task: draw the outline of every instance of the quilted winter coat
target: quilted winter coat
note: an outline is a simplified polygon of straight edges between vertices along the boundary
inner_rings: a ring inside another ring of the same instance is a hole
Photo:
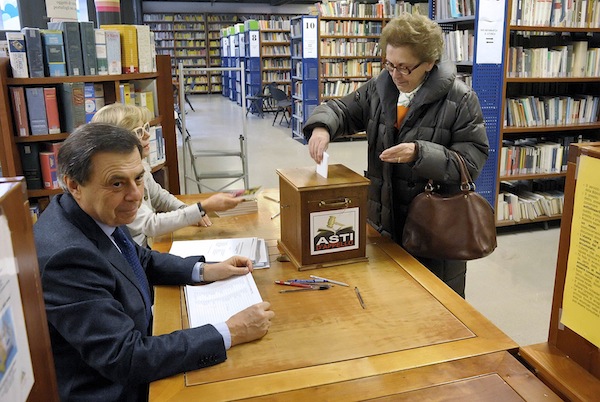
[[[368,196],[368,222],[380,232],[389,235],[399,244],[408,206],[413,198],[424,190],[425,182],[430,178],[440,185],[457,190],[460,177],[458,165],[449,153],[449,149],[456,151],[465,158],[471,176],[476,179],[488,158],[489,145],[479,101],[475,92],[456,77],[456,69],[453,63],[444,62],[435,65],[409,105],[409,110],[399,130],[394,127],[396,119],[396,105],[399,92],[386,69],[352,93],[342,98],[330,101],[317,107],[308,120],[303,130],[307,140],[315,127],[327,127],[332,140],[343,135],[366,131],[368,143],[368,165],[366,176],[371,181]],[[418,157],[413,163],[401,164],[382,162],[378,157],[384,149],[403,142],[415,142],[418,147]]]

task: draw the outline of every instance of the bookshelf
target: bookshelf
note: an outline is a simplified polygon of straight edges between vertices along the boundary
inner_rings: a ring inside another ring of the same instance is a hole
[[[19,149],[20,144],[26,144],[62,141],[68,137],[69,132],[62,132],[58,134],[40,135],[33,135],[22,137],[16,135],[10,93],[10,87],[57,87],[64,83],[95,83],[102,84],[104,92],[105,104],[121,102],[120,85],[124,83],[137,83],[153,89],[159,115],[150,123],[154,125],[161,124],[165,141],[166,162],[152,169],[158,179],[171,193],[179,194],[179,175],[177,161],[177,150],[173,104],[170,56],[162,55],[156,57],[157,72],[151,73],[139,73],[115,75],[75,76],[32,78],[11,78],[9,58],[0,58],[0,163],[4,176],[23,176],[23,171]],[[28,198],[47,198],[63,191],[59,189],[37,189],[28,191]],[[61,114],[66,111],[58,110]]]
[[[592,22],[589,15],[564,10],[564,14],[553,9],[546,14],[535,19],[527,14],[524,6],[527,2],[509,1],[505,29],[504,64],[501,106],[502,120],[499,132],[496,192],[497,226],[505,226],[562,219],[568,148],[570,143],[600,139],[600,122],[598,110],[600,83],[600,71],[593,68],[600,45],[600,26]],[[544,59],[553,61],[547,64],[542,63]],[[569,15],[575,19],[568,20]]]
[[[259,22],[255,20],[247,20],[244,22],[245,48],[245,68],[246,80],[245,78],[247,99],[246,102],[246,107],[250,112],[262,115],[263,111],[263,94],[261,78],[260,38]]]
[[[260,29],[261,63],[261,78],[263,86],[275,82],[284,92],[289,93],[289,87],[291,79],[290,42],[290,20],[285,17],[278,17],[275,19],[259,21]]]
[[[292,75],[291,79],[292,101],[292,114],[291,118],[292,138],[306,144],[302,129],[304,124],[319,102],[319,58],[318,35],[318,18],[314,16],[301,16],[291,19],[291,47]]]

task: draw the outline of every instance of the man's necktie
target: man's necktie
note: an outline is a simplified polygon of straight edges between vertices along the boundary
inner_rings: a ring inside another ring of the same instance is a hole
[[[150,287],[146,275],[135,251],[135,247],[127,237],[120,227],[117,227],[113,233],[113,236],[123,255],[131,267],[138,281],[138,286],[142,294],[146,308],[146,315],[149,323],[151,316],[151,306]]]

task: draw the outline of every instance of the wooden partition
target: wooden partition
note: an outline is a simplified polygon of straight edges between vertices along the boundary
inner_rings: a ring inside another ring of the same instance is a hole
[[[24,178],[0,178],[0,216],[7,219],[17,272],[17,276],[31,360],[33,371],[34,383],[27,397],[27,401],[59,401],[55,372],[39,273],[38,262],[34,244],[32,224]],[[3,288],[0,292],[6,291],[6,279],[1,277]],[[16,350],[17,355],[23,356],[23,350]],[[17,319],[13,313],[13,326]],[[6,335],[2,327],[2,334]]]
[[[580,157],[584,155],[600,160],[600,142],[571,145],[569,154],[567,176],[564,194],[565,199],[560,232],[560,238],[548,341],[544,343],[519,348],[519,352],[524,359],[533,366],[538,376],[551,388],[565,399],[575,401],[585,401],[598,400],[600,393],[600,352],[597,346],[561,322],[565,298],[565,288],[571,243],[574,226],[580,224],[580,220],[574,220],[574,208],[580,164]],[[592,305],[598,305],[600,301],[596,292],[592,290],[588,294]],[[600,261],[591,261],[592,268],[598,272]],[[600,177],[596,171],[595,173],[600,188]],[[600,237],[600,229],[597,230]]]

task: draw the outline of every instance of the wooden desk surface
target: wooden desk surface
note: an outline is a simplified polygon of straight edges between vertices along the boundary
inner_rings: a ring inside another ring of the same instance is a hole
[[[350,385],[344,400],[381,397],[386,390],[360,385],[385,383],[392,378],[403,378],[417,368],[423,374],[439,372],[434,378],[444,378],[454,365],[480,366],[486,372],[481,364],[482,355],[515,349],[519,346],[396,244],[370,230],[367,248],[368,262],[299,272],[288,262],[279,262],[274,259],[278,254],[274,239],[278,237],[279,221],[269,217],[279,209],[277,203],[263,198],[265,194],[277,199],[279,194],[275,191],[259,195],[259,213],[214,219],[211,228],[187,228],[174,234],[173,240],[257,235],[270,241],[272,257],[272,268],[254,271],[254,277],[263,298],[271,303],[276,315],[269,333],[260,340],[231,348],[226,362],[212,367],[171,377],[152,383],[150,389],[150,401],[183,400],[227,400],[263,397],[269,399],[295,395],[307,398],[316,390],[336,396],[339,388]],[[188,326],[185,310],[185,302],[180,287],[156,287],[154,334],[168,333]],[[335,286],[330,290],[281,294],[282,287],[272,283],[274,279],[307,278],[311,274],[328,277],[349,283],[350,287]],[[527,387],[531,395],[550,395],[550,391],[537,380],[534,387]],[[362,310],[353,287],[358,286],[367,308]],[[390,386],[388,395],[406,391],[411,387]],[[480,381],[467,382],[476,387],[489,387],[499,379],[491,377],[490,384],[485,385]],[[154,244],[154,248],[167,250],[170,238]],[[183,196],[184,200],[190,201],[195,197]]]

